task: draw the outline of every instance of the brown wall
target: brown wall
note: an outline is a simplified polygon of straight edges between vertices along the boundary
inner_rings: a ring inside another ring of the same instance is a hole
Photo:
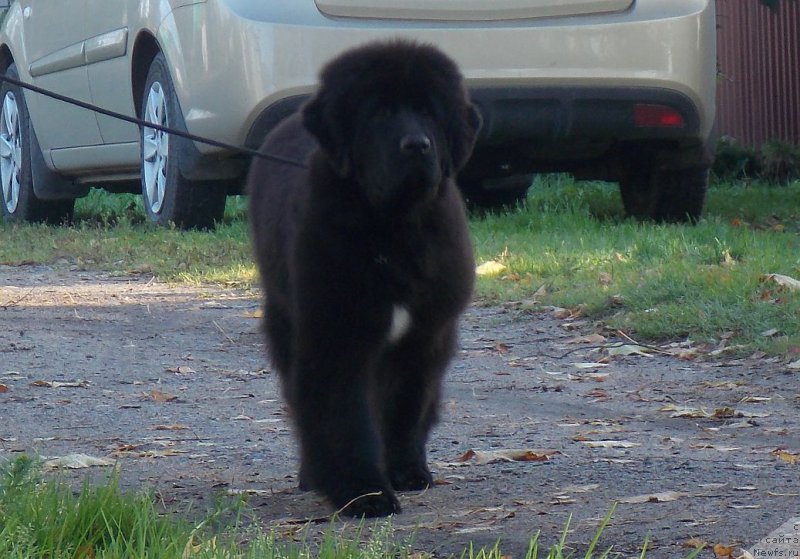
[[[717,0],[718,26],[718,53],[720,76],[718,84],[718,121],[721,134],[735,138],[744,144],[756,147],[771,139],[779,139],[800,145],[800,0],[781,0],[779,11],[773,12],[755,0]]]

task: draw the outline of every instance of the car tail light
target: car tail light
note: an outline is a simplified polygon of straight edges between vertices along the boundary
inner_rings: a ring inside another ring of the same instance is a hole
[[[638,104],[634,106],[634,122],[636,127],[645,128],[681,128],[685,126],[685,121],[682,115],[676,110],[668,106],[653,104]]]

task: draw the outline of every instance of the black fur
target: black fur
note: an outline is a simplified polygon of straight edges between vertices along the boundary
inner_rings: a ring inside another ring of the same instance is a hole
[[[308,160],[308,170],[259,159],[253,161],[248,180],[255,251],[265,293],[265,327],[271,358],[278,371],[299,432],[301,452],[300,487],[318,490],[346,515],[384,516],[401,510],[394,491],[423,489],[433,484],[426,462],[425,442],[436,419],[442,376],[455,347],[458,318],[470,299],[474,280],[474,263],[463,203],[452,177],[470,155],[481,118],[469,101],[456,65],[436,48],[405,41],[373,43],[344,53],[324,67],[318,92],[299,113],[288,119],[266,138],[262,151]],[[401,336],[389,337],[398,306],[410,313],[410,328]]]

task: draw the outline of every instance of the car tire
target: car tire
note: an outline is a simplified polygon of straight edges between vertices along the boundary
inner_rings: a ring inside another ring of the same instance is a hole
[[[685,222],[695,223],[700,219],[704,208],[709,179],[709,169],[704,167],[679,170],[644,170],[631,173],[620,182],[620,191],[624,207],[627,214],[638,219],[677,223]]]
[[[228,185],[221,181],[196,181],[187,179],[181,171],[181,155],[195,150],[192,141],[151,128],[141,127],[141,179],[145,210],[151,223],[162,226],[173,225],[186,229],[194,228],[211,229],[221,220],[224,213]],[[151,62],[141,102],[141,114],[143,119],[166,127],[185,130],[185,124],[166,60],[162,53],[158,53]]]
[[[34,176],[48,176],[49,169],[43,169],[41,173],[35,173],[34,165],[44,165],[43,157],[34,158],[34,151],[40,149],[30,119],[22,88],[4,81],[0,87],[0,183],[2,195],[2,216],[6,222],[43,222],[57,224],[71,220],[74,207],[74,199],[44,200],[37,197],[34,187]],[[5,72],[9,77],[20,79],[15,64],[11,64]]]
[[[504,210],[513,208],[524,202],[533,179],[532,175],[527,174],[496,178],[488,178],[480,179],[470,178],[460,179],[459,184],[462,190],[467,205],[470,210],[481,212],[486,211]]]

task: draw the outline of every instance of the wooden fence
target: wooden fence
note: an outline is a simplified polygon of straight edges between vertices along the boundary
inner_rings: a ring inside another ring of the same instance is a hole
[[[759,147],[767,140],[777,139],[800,145],[800,0],[781,0],[779,9],[774,12],[754,0],[717,0],[718,28],[718,56],[720,76],[718,86],[718,121],[720,134],[735,138],[744,145]]]

